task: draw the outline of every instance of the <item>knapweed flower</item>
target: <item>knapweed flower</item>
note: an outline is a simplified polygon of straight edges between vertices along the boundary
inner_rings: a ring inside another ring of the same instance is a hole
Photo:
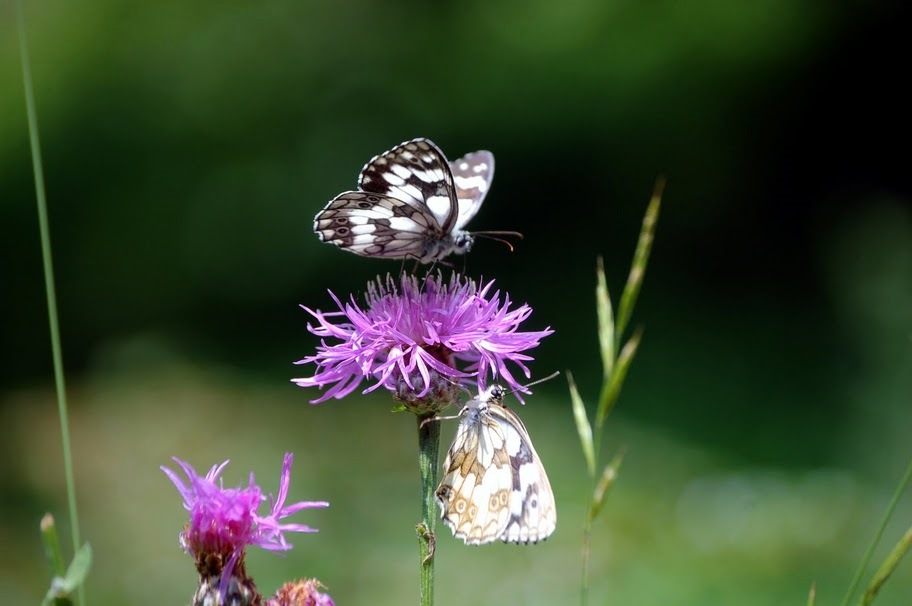
[[[507,362],[514,364],[529,378],[530,372],[524,363],[532,358],[525,353],[554,331],[523,332],[518,329],[533,311],[527,304],[513,308],[509,296],[498,291],[492,293],[493,281],[478,287],[474,281],[455,274],[446,282],[439,272],[422,280],[405,274],[397,281],[390,276],[368,284],[365,308],[359,305],[352,295],[346,304],[330,291],[339,311],[324,312],[303,308],[316,319],[317,325],[308,324],[308,330],[322,339],[316,354],[300,360],[295,364],[317,364],[316,373],[311,377],[292,379],[301,387],[331,387],[312,403],[343,397],[353,392],[365,380],[376,381],[361,393],[368,393],[382,386],[393,392],[400,401],[413,406],[425,399],[435,408],[442,399],[447,404],[455,400],[455,382],[474,378],[479,389],[484,389],[488,376],[499,377],[514,390],[526,391],[507,367]]]
[[[190,513],[190,521],[180,535],[181,546],[193,556],[200,576],[200,587],[197,592],[197,599],[218,592],[216,603],[250,603],[257,594],[252,580],[247,578],[244,563],[245,548],[249,545],[255,545],[268,550],[279,551],[289,550],[293,546],[285,540],[284,532],[316,532],[317,530],[302,524],[282,523],[281,520],[303,509],[329,506],[326,502],[299,502],[286,506],[291,467],[293,455],[286,452],[282,468],[278,497],[264,496],[251,473],[248,487],[224,489],[219,476],[229,461],[212,467],[205,476],[199,476],[190,464],[177,458],[173,459],[189,478],[186,485],[176,472],[162,466],[162,470],[175,485],[183,498],[185,507]],[[269,509],[263,516],[257,512],[265,501],[269,501]],[[195,598],[194,603],[203,603]]]
[[[315,579],[303,579],[299,581],[286,583],[276,592],[275,596],[266,601],[266,606],[334,606],[334,602],[328,594],[319,590],[325,589],[320,582]]]

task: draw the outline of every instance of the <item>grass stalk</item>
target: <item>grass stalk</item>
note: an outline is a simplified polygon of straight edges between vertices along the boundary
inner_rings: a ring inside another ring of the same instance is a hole
[[[36,198],[37,204],[45,286],[47,302],[53,365],[60,423],[72,545],[74,554],[78,552],[81,544],[68,416],[68,411],[57,308],[45,187],[36,108],[27,42],[24,12],[22,0],[17,0],[17,12],[20,53]],[[84,603],[84,590],[81,584],[78,591],[79,603]]]

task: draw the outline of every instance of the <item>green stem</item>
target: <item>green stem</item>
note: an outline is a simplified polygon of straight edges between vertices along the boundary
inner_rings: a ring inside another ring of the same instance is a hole
[[[439,480],[439,468],[438,461],[440,430],[440,423],[431,415],[418,417],[418,427],[419,465],[422,500],[422,522],[418,525],[419,567],[419,606],[432,606],[434,599],[434,556],[437,519],[435,493]]]
[[[582,553],[582,574],[580,596],[580,600],[581,606],[587,606],[588,602],[589,588],[589,576],[592,528],[593,517],[591,513],[592,509],[591,495],[588,504],[589,509],[587,512],[584,525]],[[593,491],[590,490],[590,496]]]
[[[65,476],[67,489],[71,535],[74,553],[78,551],[81,543],[77,509],[75,484],[73,470],[65,384],[58,319],[44,180],[35,102],[26,35],[24,12],[21,0],[17,4],[18,25],[21,63],[37,204],[44,273],[52,350],[52,354],[59,413]],[[84,603],[83,586],[79,585],[79,602]]]

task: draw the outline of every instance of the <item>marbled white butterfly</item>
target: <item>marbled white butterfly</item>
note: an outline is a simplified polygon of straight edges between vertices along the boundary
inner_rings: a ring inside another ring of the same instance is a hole
[[[494,155],[487,151],[476,151],[450,163],[439,148],[428,139],[418,138],[401,144],[371,159],[361,171],[357,191],[344,192],[333,199],[315,216],[314,229],[320,240],[362,256],[392,259],[416,259],[423,264],[438,261],[453,253],[462,254],[470,250],[474,240],[473,234],[464,230],[465,226],[478,211],[492,182],[494,167]],[[500,234],[513,232],[483,232],[487,234]]]
[[[502,386],[494,385],[469,401],[458,415],[463,417],[444,463],[444,476],[436,492],[436,499],[441,509],[443,521],[452,529],[454,536],[471,545],[478,545],[498,540],[516,543],[533,543],[546,539],[556,528],[556,509],[555,500],[548,478],[524,425],[517,415],[502,404],[506,391]]]

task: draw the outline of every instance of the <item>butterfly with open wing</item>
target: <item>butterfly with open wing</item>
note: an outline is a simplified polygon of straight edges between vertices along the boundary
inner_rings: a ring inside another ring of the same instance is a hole
[[[315,216],[314,229],[320,240],[361,256],[391,259],[415,259],[422,263],[438,262],[453,253],[464,254],[471,249],[475,236],[520,235],[513,232],[468,232],[463,229],[479,210],[492,181],[494,169],[494,155],[487,151],[476,151],[450,163],[439,148],[428,139],[418,138],[401,144],[371,159],[361,171],[357,191],[344,192],[333,199]]]
[[[535,543],[549,537],[556,528],[556,504],[549,480],[524,425],[518,416],[503,404],[506,391],[503,386],[493,385],[470,400],[459,414],[462,419],[444,463],[444,476],[436,492],[436,499],[441,509],[443,521],[451,528],[455,537],[471,545],[479,545],[498,540],[515,543]]]

